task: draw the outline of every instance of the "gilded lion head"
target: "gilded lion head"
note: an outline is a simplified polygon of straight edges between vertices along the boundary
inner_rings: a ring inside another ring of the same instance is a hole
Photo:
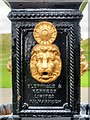
[[[38,44],[37,45],[33,47],[31,54],[30,67],[31,73],[33,78],[39,82],[44,83],[49,83],[55,81],[57,79],[61,72],[62,64],[60,56],[60,52],[58,47],[54,44],[46,45],[48,46]]]

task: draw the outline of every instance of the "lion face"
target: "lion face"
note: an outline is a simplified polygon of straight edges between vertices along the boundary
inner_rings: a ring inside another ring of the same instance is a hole
[[[62,63],[61,62],[60,54],[59,50],[57,46],[53,44],[47,45],[48,46],[40,45],[39,44],[35,46],[34,47],[32,50],[31,54],[30,67],[31,73],[33,78],[34,78],[38,81],[42,83],[49,83],[55,81],[57,79],[61,72]]]

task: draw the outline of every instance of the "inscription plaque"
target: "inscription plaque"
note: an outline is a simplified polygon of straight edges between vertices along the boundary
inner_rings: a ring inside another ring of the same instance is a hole
[[[66,51],[67,39],[67,35],[66,31],[65,33],[61,31],[58,32],[58,37],[56,38],[55,43],[59,48],[61,53],[62,64],[62,68],[60,76],[56,79],[58,80],[52,82],[48,84],[48,83],[46,84],[42,83],[42,84],[35,80],[31,75],[30,66],[29,68],[30,58],[30,47],[24,47],[26,48],[25,50],[26,56],[25,54],[26,58],[25,61],[26,65],[25,70],[26,71],[25,78],[24,89],[26,88],[24,95],[25,101],[23,101],[29,104],[29,105],[46,106],[50,105],[51,106],[61,106],[61,108],[64,104],[68,103],[67,96],[68,98],[68,90],[66,93],[67,88],[66,84],[68,84],[68,79],[67,81],[66,75],[67,73],[66,72],[67,68],[63,66],[66,65]],[[28,37],[28,33],[26,36],[25,40],[27,40],[25,45],[28,46],[28,44],[30,40],[31,39],[27,39],[26,38],[29,38]],[[60,42],[58,45],[58,38],[60,38]],[[34,37],[33,40],[35,43]],[[61,95],[62,93],[63,95],[63,96]],[[28,96],[28,97],[26,96],[27,94]],[[28,94],[29,93],[31,94]]]

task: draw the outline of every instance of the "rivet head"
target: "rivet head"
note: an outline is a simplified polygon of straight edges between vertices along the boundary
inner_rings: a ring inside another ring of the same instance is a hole
[[[55,15],[52,13],[51,16],[52,17]]]
[[[55,14],[55,17],[58,17],[58,14]]]
[[[34,15],[36,14],[31,14],[32,17],[36,16]]]
[[[40,17],[40,14],[38,12],[37,17]]]
[[[47,13],[46,16],[47,17],[50,15]]]
[[[44,17],[44,14],[41,14],[41,17]]]

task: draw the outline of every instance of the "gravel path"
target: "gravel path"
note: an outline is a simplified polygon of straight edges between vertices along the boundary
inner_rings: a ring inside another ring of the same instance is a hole
[[[10,88],[5,88],[1,89],[0,87],[0,104],[5,104],[12,103],[12,89]]]

